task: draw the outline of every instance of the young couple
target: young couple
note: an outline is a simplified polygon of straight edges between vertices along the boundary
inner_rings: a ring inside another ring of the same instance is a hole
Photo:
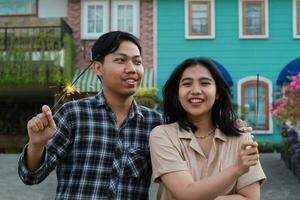
[[[103,89],[96,96],[66,103],[52,116],[49,106],[43,106],[41,113],[31,119],[27,124],[29,140],[20,157],[18,172],[23,182],[27,184],[36,184],[42,181],[56,168],[58,185],[55,199],[138,199],[143,200],[148,199],[148,192],[151,180],[152,169],[155,181],[161,183],[157,199],[260,199],[260,184],[266,178],[259,163],[257,145],[252,139],[244,125],[234,125],[237,118],[234,114],[230,100],[230,91],[216,67],[208,59],[202,58],[187,59],[176,68],[169,78],[164,88],[164,126],[161,116],[154,111],[138,105],[132,96],[138,88],[144,72],[142,62],[141,47],[137,38],[129,33],[114,31],[102,35],[95,43],[92,48],[93,62],[93,68],[101,81]]]

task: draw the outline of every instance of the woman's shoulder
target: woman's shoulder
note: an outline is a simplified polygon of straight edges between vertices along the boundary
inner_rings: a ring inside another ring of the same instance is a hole
[[[177,122],[173,122],[175,123],[168,124],[164,124],[156,126],[152,131],[153,133],[160,132],[164,132],[175,131],[179,129],[179,126]]]
[[[179,127],[177,122],[169,124],[164,124],[157,126],[153,129],[152,130],[150,136],[151,137],[168,137],[172,136],[172,137],[177,134]]]
[[[239,136],[232,136],[228,137],[227,135],[228,140],[232,142],[241,143],[248,141],[253,141],[252,137],[252,133],[250,132],[241,132]]]

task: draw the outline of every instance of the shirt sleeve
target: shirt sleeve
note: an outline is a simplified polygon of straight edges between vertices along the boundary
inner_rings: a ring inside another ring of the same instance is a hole
[[[258,182],[262,185],[266,179],[266,176],[264,172],[260,163],[259,161],[255,166],[251,166],[248,172],[239,177],[239,178],[237,182],[237,191],[238,191],[244,187],[253,183]],[[242,135],[242,141],[240,142],[248,141],[252,141],[252,138],[250,133],[244,133],[243,137]]]
[[[159,177],[167,173],[179,171],[186,171],[188,170],[188,166],[186,161],[180,156],[180,148],[173,142],[168,133],[168,128],[163,125],[155,128],[154,128],[150,134],[150,149],[151,159],[152,165],[153,175],[152,175],[155,182],[159,182]],[[174,132],[174,136],[176,135]]]
[[[38,169],[34,171],[30,171],[27,166],[26,162],[26,158],[27,144],[24,148],[20,156],[18,164],[18,171],[20,179],[26,184],[29,185],[37,184],[43,181],[50,173],[50,172],[54,170],[56,166],[58,161],[64,156],[71,141],[70,136],[70,118],[68,113],[63,106],[55,115],[54,117],[57,127],[56,131],[54,135],[48,142],[45,148],[44,157],[41,165]]]

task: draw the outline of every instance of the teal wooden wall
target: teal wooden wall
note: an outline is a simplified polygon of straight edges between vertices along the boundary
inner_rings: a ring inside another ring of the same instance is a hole
[[[254,76],[258,73],[262,76],[272,81],[273,85],[273,91],[277,89],[276,80],[278,75],[283,67],[292,60],[300,56],[300,39],[294,39],[292,31],[292,0],[269,0],[269,38],[265,39],[239,39],[238,14],[238,0],[215,0],[215,39],[185,39],[185,29],[184,0],[157,0],[157,85],[160,91],[168,76],[175,66],[186,58],[196,56],[205,56],[210,57],[222,64],[228,71],[232,77],[234,84],[232,88],[234,95],[233,100],[237,102],[237,84],[239,80],[248,76]],[[280,142],[280,137],[278,124],[274,123],[274,134],[260,134],[255,136],[259,141],[272,142]]]

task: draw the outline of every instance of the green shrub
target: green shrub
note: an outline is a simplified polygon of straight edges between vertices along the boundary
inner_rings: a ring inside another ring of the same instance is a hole
[[[162,101],[160,97],[156,94],[157,92],[157,88],[139,88],[135,94],[134,97],[138,104],[149,108],[152,109],[161,110],[162,106]]]
[[[262,142],[258,142],[259,146],[258,145],[259,153],[267,153],[280,152],[281,144],[277,143]]]

